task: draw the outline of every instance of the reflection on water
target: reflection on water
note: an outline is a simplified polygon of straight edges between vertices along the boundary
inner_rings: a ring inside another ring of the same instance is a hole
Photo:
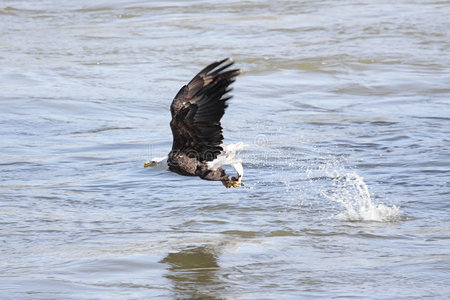
[[[217,273],[220,268],[217,262],[217,253],[211,246],[201,246],[199,247],[189,247],[178,252],[168,254],[161,262],[169,265],[169,272],[166,276],[173,284],[175,294],[179,297],[185,297],[202,299],[219,298],[218,295],[223,294],[224,285],[221,281]]]

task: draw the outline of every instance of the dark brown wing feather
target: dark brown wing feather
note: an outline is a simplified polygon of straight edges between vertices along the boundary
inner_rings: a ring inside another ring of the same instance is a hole
[[[232,89],[228,87],[235,81],[235,77],[241,73],[238,69],[227,70],[234,63],[230,60],[226,59],[211,64],[198,73],[188,84],[182,87],[174,99],[171,105],[172,120],[170,124],[173,136],[173,141],[172,152],[182,152],[197,156],[198,160],[203,161],[209,161],[215,159],[222,150],[221,144],[223,140],[222,129],[220,121],[224,113],[227,106],[227,102],[231,97],[226,94]]]

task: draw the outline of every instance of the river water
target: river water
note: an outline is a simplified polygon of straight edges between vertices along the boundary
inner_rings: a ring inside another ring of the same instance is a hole
[[[113,299],[164,298],[241,299],[355,298],[394,299],[423,297],[442,298],[450,296],[450,4],[446,1],[270,1],[266,0],[244,1],[38,1],[0,0],[0,293],[2,299]],[[226,143],[244,142],[247,149],[240,154],[245,167],[244,187],[227,190],[221,184],[143,167],[145,160],[168,153],[171,144],[169,104],[180,87],[206,64],[230,56],[244,72],[235,83],[231,103],[222,121]]]

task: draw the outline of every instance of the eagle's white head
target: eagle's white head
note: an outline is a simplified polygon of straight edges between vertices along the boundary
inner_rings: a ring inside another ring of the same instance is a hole
[[[154,158],[149,161],[147,161],[144,165],[145,168],[150,167],[154,167],[160,169],[166,170],[168,169],[168,165],[167,161],[168,157],[166,156],[162,156],[164,157],[158,157]]]

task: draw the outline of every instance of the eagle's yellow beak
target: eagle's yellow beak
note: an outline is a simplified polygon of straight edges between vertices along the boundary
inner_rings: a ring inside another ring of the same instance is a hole
[[[150,167],[152,164],[150,161],[147,161],[146,163],[145,161],[144,168]]]

